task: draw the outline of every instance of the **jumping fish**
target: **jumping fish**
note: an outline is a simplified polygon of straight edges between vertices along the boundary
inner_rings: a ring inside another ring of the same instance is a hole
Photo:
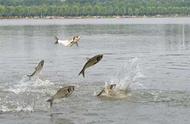
[[[104,87],[106,88],[104,88],[100,91],[101,92],[96,95],[99,96],[103,94],[101,93],[106,93],[108,95],[112,95],[114,93],[112,92],[113,90],[116,86],[116,84],[109,84]]]
[[[53,102],[55,99],[59,99],[70,96],[73,92],[75,87],[76,86],[67,86],[65,87],[64,87],[58,90],[55,95],[53,95],[49,100],[48,98],[47,102],[50,102],[50,107],[52,107],[53,103]]]
[[[56,42],[55,40],[55,44],[61,44],[67,47],[70,47],[74,45],[75,43],[78,47],[78,43],[80,40],[80,36],[74,36],[72,39],[68,40],[61,40],[56,36],[55,35]]]
[[[75,46],[80,46],[78,44],[80,40],[80,36],[74,36],[71,43],[71,46],[75,44],[77,45]]]
[[[88,59],[88,60],[83,67],[79,74],[79,75],[82,74],[84,78],[85,76],[85,70],[90,67],[94,65],[100,61],[103,57],[103,54],[98,54],[100,55],[97,55],[93,57]]]
[[[30,78],[34,76],[37,76],[41,71],[43,67],[44,63],[44,60],[41,60],[35,68],[35,71],[30,75],[26,75]]]
[[[55,44],[61,44],[65,46],[70,46],[72,41],[73,41],[73,39],[71,40],[61,40],[56,36],[55,35],[56,42],[55,40]]]

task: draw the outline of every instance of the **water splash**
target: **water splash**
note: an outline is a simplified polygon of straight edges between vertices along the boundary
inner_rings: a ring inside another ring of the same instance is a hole
[[[4,98],[2,95],[2,97],[0,105],[0,111],[3,112],[18,112],[22,111],[26,112],[27,111],[31,112],[34,111],[34,105],[35,107],[34,100],[31,95],[19,95],[19,96],[15,94],[7,94]]]
[[[33,107],[29,105],[25,107],[21,106],[18,106],[14,108],[10,108],[7,106],[3,105],[0,107],[0,111],[3,112],[22,112],[20,111],[27,112],[33,112],[34,111]]]
[[[3,88],[3,89],[0,93],[0,111],[3,112],[20,112],[18,111],[30,112],[34,111],[34,109],[46,110],[47,108],[46,104],[44,104],[44,101],[46,101],[46,98],[47,94],[51,94],[52,90],[53,87],[54,89],[54,83],[53,83],[48,80],[43,80],[39,78],[34,78],[30,80],[25,76],[23,76],[22,79],[13,85],[8,85],[8,86]]]
[[[130,90],[130,88],[136,89],[144,87],[144,86],[137,80],[145,77],[142,73],[140,69],[139,63],[138,62],[138,58],[133,58],[129,60],[117,71],[116,76],[112,77],[113,78],[109,81],[105,82],[104,90],[103,88],[101,92],[100,91],[101,96],[103,96],[115,98],[125,98],[129,95],[130,95],[129,93],[125,94]],[[109,89],[111,84],[116,84],[116,87],[111,89],[111,90]],[[94,95],[96,95],[98,94],[94,92]]]
[[[27,112],[33,112],[34,110],[33,106],[29,105],[25,106],[19,105],[20,106],[15,106],[11,105],[13,106],[1,105],[0,107],[0,111],[3,112],[22,112],[20,111]]]
[[[23,77],[17,84],[16,84],[10,87],[9,88],[8,90],[17,94],[25,92],[29,92],[33,91],[37,92],[38,91],[40,92],[42,88],[42,86],[44,90],[44,87],[47,87],[54,84],[48,80],[42,80],[39,78],[37,78],[29,80],[28,77],[24,76]]]
[[[143,74],[141,70],[138,62],[138,58],[133,58],[129,60],[118,70],[119,71],[115,74],[117,75],[114,77],[109,81],[105,83],[105,85],[110,84],[116,84],[116,89],[123,90],[128,90],[133,87],[133,89],[136,89],[144,87],[138,80],[142,78],[146,78],[145,77]]]

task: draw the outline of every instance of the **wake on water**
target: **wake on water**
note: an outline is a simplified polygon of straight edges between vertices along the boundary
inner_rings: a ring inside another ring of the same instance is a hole
[[[47,80],[42,80],[39,78],[34,78],[30,80],[29,80],[27,76],[23,76],[21,80],[13,85],[9,86],[8,86],[7,90],[3,90],[5,91],[3,92],[0,100],[1,101],[0,105],[0,111],[5,112],[10,112],[29,111],[34,111],[34,108],[38,108],[46,110],[47,106],[44,104],[42,104],[46,99],[44,95],[47,94],[52,94],[53,91],[49,88],[50,86],[52,87],[53,83]],[[7,93],[8,91],[8,95]]]

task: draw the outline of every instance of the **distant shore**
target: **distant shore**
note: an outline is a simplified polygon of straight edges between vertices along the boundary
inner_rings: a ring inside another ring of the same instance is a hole
[[[98,18],[97,17],[91,18],[58,18],[60,17],[52,18],[18,18],[4,19],[0,19],[0,26],[13,26],[34,25],[101,25],[99,24],[108,25],[117,24],[117,25],[136,24],[190,24],[190,17],[168,17],[146,17],[142,16],[144,17],[122,17]]]
[[[28,17],[20,17],[16,16],[4,17],[0,17],[0,19],[92,19],[90,18],[94,19],[98,19],[113,18],[179,18],[188,17],[186,18],[190,17],[190,15],[183,16],[179,15],[157,15],[155,16],[63,16],[65,17],[61,16],[46,16],[38,17],[40,16]]]

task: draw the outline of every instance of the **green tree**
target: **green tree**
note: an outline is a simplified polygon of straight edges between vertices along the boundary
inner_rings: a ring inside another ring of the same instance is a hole
[[[133,12],[132,8],[128,8],[128,12],[129,16],[133,16]]]
[[[0,6],[0,16],[4,16],[5,12],[5,7],[4,6]]]

